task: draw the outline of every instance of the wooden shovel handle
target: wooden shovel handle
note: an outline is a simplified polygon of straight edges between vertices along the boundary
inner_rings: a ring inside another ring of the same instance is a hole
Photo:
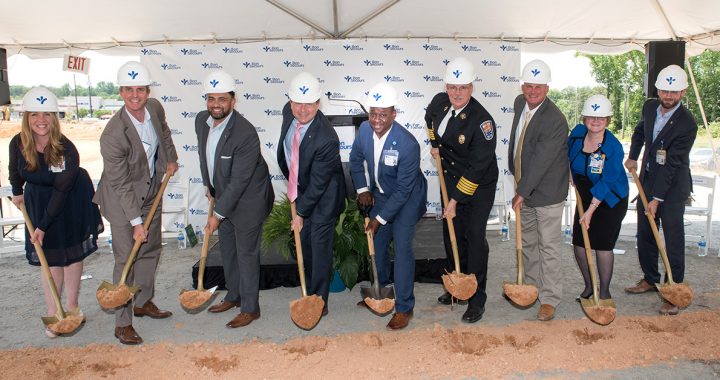
[[[301,244],[300,231],[293,229],[296,251],[299,275],[301,287],[302,296],[305,297],[307,296],[306,283],[304,272],[304,262]],[[290,202],[291,210],[291,223],[297,216],[296,206],[295,202]]]
[[[57,289],[53,278],[49,268],[49,265],[44,254],[42,247],[39,242],[35,241],[33,245],[40,261],[41,265],[41,269],[47,280],[51,293],[54,302],[59,316],[63,319],[65,315]],[[35,229],[26,210],[25,205],[21,204],[19,207],[22,213],[30,236],[34,234]]]
[[[640,197],[654,236],[658,248],[664,265],[666,270],[666,275],[669,283],[674,284],[672,272],[666,253],[665,246],[661,240],[657,226],[653,217],[647,214],[648,202],[641,183],[635,171],[631,171],[633,178],[639,193]]]
[[[204,233],[204,237],[201,249],[201,256],[198,271],[198,286],[197,290],[201,291],[204,290],[204,275],[206,264],[209,246],[209,238],[211,234]],[[211,196],[209,207],[208,215],[212,216],[214,212],[215,198]]]
[[[368,231],[366,235],[367,235],[368,247],[369,254],[371,257],[376,255],[375,254],[374,240],[374,235],[372,231]],[[365,227],[367,227],[370,221],[369,217],[365,217]]]
[[[520,207],[518,207],[514,210],[515,212],[516,236],[516,244],[517,266],[517,285],[523,285],[524,277],[524,273],[522,252],[523,248],[522,241],[522,227],[520,211]]]
[[[450,239],[456,273],[461,273],[459,258],[456,236],[453,222],[452,218],[445,218],[448,226],[448,231]],[[447,207],[449,200],[442,167],[441,158],[436,159],[436,163],[439,181],[441,186],[441,193],[443,205],[444,208]]]
[[[171,177],[172,176],[165,172],[162,183],[154,199],[150,210],[145,219],[143,226],[145,230],[148,230],[157,208],[161,200],[166,187]],[[144,242],[140,239],[136,239],[129,256],[125,264],[120,281],[118,285],[125,284],[127,277],[136,257],[140,247]]]
[[[593,290],[593,296],[595,304],[599,305],[598,282],[597,277],[595,269],[595,265],[592,254],[589,236],[587,229],[584,224],[580,223],[586,254],[586,259],[588,263],[588,268],[590,273]],[[576,203],[580,219],[584,216],[584,208],[582,204],[582,200],[578,191],[576,187],[574,189],[576,197]]]

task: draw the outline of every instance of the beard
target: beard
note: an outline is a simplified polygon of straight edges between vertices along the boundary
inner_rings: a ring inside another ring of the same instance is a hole
[[[677,100],[666,100],[660,99],[661,104],[662,106],[665,110],[669,110],[675,107],[680,101],[679,99]]]
[[[222,120],[226,118],[230,113],[230,110],[223,109],[220,113],[221,114],[217,115],[210,110],[207,111],[209,112],[211,117],[215,120]]]

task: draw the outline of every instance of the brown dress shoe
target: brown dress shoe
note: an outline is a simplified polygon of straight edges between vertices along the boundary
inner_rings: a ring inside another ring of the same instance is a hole
[[[329,312],[327,304],[325,304],[322,311],[322,317],[327,316]]]
[[[666,301],[664,301],[659,310],[660,315],[677,315],[679,312],[679,308],[675,305],[672,304]]]
[[[638,281],[636,285],[629,287],[625,288],[626,293],[637,294],[645,293],[651,291],[657,291],[656,286],[647,282],[644,278],[639,281]]]
[[[118,327],[115,328],[114,336],[119,339],[120,343],[128,345],[134,345],[143,343],[143,339],[137,334],[132,325],[128,325],[130,326]]]
[[[412,309],[411,311],[406,313],[400,312],[394,313],[391,319],[387,325],[387,328],[391,330],[397,330],[402,329],[408,326],[409,322],[413,315]]]
[[[161,310],[151,301],[147,301],[142,307],[134,307],[133,310],[134,316],[139,317],[148,316],[154,319],[162,319],[170,317],[173,314],[169,311]]]
[[[236,328],[246,326],[250,324],[251,322],[260,318],[260,313],[248,313],[242,312],[233,319],[225,325],[230,328]]]
[[[541,321],[548,321],[554,318],[555,312],[555,307],[552,306],[548,304],[541,304],[537,315],[537,319]]]
[[[234,307],[240,307],[240,303],[238,302],[234,302],[223,300],[221,302],[208,308],[208,311],[212,313],[219,313],[224,312],[233,308]]]

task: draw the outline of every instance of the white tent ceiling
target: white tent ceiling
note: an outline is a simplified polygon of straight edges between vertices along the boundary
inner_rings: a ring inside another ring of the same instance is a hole
[[[399,39],[412,38],[474,40],[501,40],[524,43],[524,51],[547,51],[570,50],[611,53],[640,48],[649,40],[686,40],[689,54],[697,54],[706,49],[720,49],[720,0],[608,0],[598,1],[552,0],[537,1],[517,0],[494,1],[486,0],[362,0],[247,0],[243,1],[151,0],[108,1],[104,0],[24,0],[3,4],[0,43],[11,54],[20,53],[33,57],[58,57],[70,50],[76,54],[88,49],[101,50],[108,54],[136,54],[136,47],[168,43],[242,42],[284,39],[368,38]]]

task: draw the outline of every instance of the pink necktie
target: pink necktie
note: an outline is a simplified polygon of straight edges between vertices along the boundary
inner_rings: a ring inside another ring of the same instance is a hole
[[[289,172],[288,187],[287,195],[290,202],[294,202],[297,197],[297,188],[299,161],[299,155],[300,133],[302,125],[297,122],[295,131],[291,148],[291,156]]]

